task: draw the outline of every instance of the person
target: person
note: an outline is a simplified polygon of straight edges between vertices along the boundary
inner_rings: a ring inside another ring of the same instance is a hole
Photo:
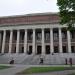
[[[14,64],[14,60],[13,57],[10,61],[10,64]]]
[[[72,58],[69,58],[69,61],[71,67],[72,65]]]
[[[43,58],[40,58],[40,64],[43,64]]]
[[[66,66],[68,63],[67,62],[67,58],[65,58],[65,62]]]

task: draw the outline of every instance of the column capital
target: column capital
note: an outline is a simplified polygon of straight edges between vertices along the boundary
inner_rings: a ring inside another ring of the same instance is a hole
[[[45,28],[42,28],[42,30],[45,30]]]
[[[12,29],[9,31],[14,31]]]
[[[63,28],[58,28],[60,30]]]
[[[34,31],[37,29],[32,29]]]
[[[29,29],[24,29],[26,33],[26,31]]]
[[[17,31],[20,31],[20,29],[17,29]]]
[[[7,30],[2,30],[5,31]]]
[[[53,28],[50,28],[50,30],[53,30]]]

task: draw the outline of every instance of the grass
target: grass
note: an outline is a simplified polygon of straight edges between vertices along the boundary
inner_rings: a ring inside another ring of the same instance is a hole
[[[28,74],[39,73],[50,72],[57,71],[70,70],[75,69],[75,67],[33,67],[29,68],[25,70],[24,70],[21,72],[17,74]]]
[[[0,65],[0,70],[10,68],[10,66],[2,65]]]
[[[71,73],[73,74],[68,74],[71,75],[75,75],[75,73]]]

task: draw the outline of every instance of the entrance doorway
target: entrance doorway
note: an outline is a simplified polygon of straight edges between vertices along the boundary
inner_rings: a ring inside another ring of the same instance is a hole
[[[46,49],[46,54],[50,54],[50,46],[48,45],[46,45],[45,51]]]
[[[59,47],[58,46],[54,46],[54,53],[59,53]]]
[[[41,46],[37,46],[37,54],[41,54],[42,52],[42,47]]]
[[[29,46],[29,50],[27,52],[29,55],[32,54],[32,46]]]

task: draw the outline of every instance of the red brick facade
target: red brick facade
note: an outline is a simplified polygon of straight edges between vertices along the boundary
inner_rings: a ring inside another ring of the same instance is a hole
[[[57,14],[53,14],[49,13],[51,14],[47,13],[49,14],[45,14],[41,15],[40,14],[32,15],[28,15],[16,16],[2,17],[0,19],[0,24],[4,25],[8,25],[11,24],[9,25],[14,24],[37,24],[41,23],[39,24],[48,23],[57,23],[59,20],[60,19],[58,15]]]

